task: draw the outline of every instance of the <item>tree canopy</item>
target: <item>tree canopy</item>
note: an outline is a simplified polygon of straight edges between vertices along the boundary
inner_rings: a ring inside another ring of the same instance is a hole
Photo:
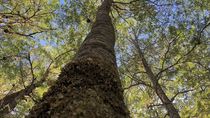
[[[125,102],[130,112],[130,116],[134,118],[145,118],[156,117],[158,118],[169,117],[167,105],[168,103],[161,98],[158,87],[163,91],[169,101],[177,110],[181,117],[186,118],[191,117],[206,118],[210,117],[210,17],[210,0],[114,0],[110,13],[115,29],[117,43],[115,50],[120,78],[123,85]],[[42,97],[44,92],[54,83],[58,76],[62,67],[71,60],[88,33],[96,17],[97,8],[103,0],[17,0],[1,0],[0,3],[0,113],[7,112],[7,117],[15,118],[19,117],[21,118],[27,115],[34,104],[38,102]]]

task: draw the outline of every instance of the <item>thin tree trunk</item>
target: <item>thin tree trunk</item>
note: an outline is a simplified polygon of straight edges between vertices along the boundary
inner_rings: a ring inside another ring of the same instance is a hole
[[[86,38],[76,55],[72,62],[66,65],[59,76],[57,81],[54,86],[52,86],[44,96],[40,103],[35,105],[31,111],[28,117],[33,117],[46,118],[50,117],[55,118],[82,118],[80,117],[89,118],[126,118],[130,116],[123,100],[123,92],[118,74],[114,50],[115,38],[115,34],[113,25],[109,16],[110,8],[113,0],[105,0],[102,4],[97,13],[96,22],[94,23],[91,31]]]
[[[143,65],[147,74],[151,81],[153,85],[153,89],[154,89],[157,95],[158,96],[165,107],[167,111],[169,116],[171,117],[169,118],[180,118],[180,116],[177,110],[174,106],[170,99],[167,96],[158,82],[158,79],[157,78],[152,71],[145,58],[144,55],[137,42],[135,40],[134,44],[137,50],[139,55],[142,60]]]

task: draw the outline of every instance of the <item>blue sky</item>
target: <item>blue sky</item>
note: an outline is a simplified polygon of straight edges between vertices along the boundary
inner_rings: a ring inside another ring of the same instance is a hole
[[[60,0],[60,5],[64,5],[65,3],[65,1],[64,0]]]

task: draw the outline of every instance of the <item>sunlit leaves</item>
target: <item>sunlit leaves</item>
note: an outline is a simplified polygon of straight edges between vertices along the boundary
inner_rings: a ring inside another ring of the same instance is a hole
[[[209,22],[210,10],[209,0],[175,0],[171,1],[163,0],[158,1],[152,0],[116,0],[113,4],[111,16],[115,26],[117,42],[116,45],[116,54],[119,71],[123,86],[125,90],[125,100],[132,117],[148,118],[153,117],[165,117],[166,111],[160,100],[156,94],[141,62],[141,58],[137,53],[131,39],[138,38],[137,44],[142,50],[154,74],[158,75],[160,85],[171,100],[177,93],[181,93],[174,98],[173,103],[179,111],[182,117],[195,117],[208,118],[210,113],[210,105],[209,100],[210,92],[209,88],[210,68],[210,28],[206,26]],[[49,86],[53,85],[62,67],[71,60],[75,52],[79,47],[90,29],[95,17],[97,7],[101,2],[101,0],[65,0],[62,4],[57,0],[14,0],[6,1],[4,0],[0,2],[0,87],[1,85],[0,97],[3,98],[15,84],[13,92],[24,88],[24,84],[29,85],[33,79],[31,69],[32,69],[37,83],[43,76],[50,63],[50,72],[42,86],[38,87],[31,95],[33,97],[26,97],[27,101],[24,100],[19,103],[14,112],[10,113],[11,117],[21,117],[27,114],[28,109],[33,103],[32,98],[39,99]],[[30,54],[32,64],[31,68],[27,55]],[[90,18],[90,22],[86,21]]]

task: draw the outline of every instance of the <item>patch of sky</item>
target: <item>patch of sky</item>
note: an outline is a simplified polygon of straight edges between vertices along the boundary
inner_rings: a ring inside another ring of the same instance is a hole
[[[0,11],[3,11],[4,9],[4,8],[1,4],[0,6]]]
[[[122,64],[120,60],[122,56],[121,57],[120,53],[116,53],[116,62],[118,67],[120,67]]]
[[[57,14],[58,14],[62,17],[66,16],[66,13],[64,9],[61,8],[57,10],[56,9],[54,13]]]
[[[37,45],[36,44],[34,48],[38,48],[40,46],[45,47],[43,46],[48,46],[57,47],[58,46],[56,42],[56,40],[51,40],[46,38],[48,37],[42,37],[42,34],[37,34],[39,35],[35,35],[33,38],[33,41],[35,41]]]
[[[72,0],[66,0],[67,3],[70,4],[70,1]]]
[[[148,40],[147,39],[149,38],[149,34],[142,33],[138,35],[138,39]]]
[[[39,43],[43,46],[46,46],[48,44],[46,40],[42,39],[40,41],[39,39]]]
[[[158,24],[162,26],[168,27],[169,26],[173,26],[178,27],[177,23],[179,22],[183,22],[185,21],[184,10],[183,6],[182,6],[175,1],[171,3],[172,2],[165,1],[165,3],[159,3],[162,4],[172,4],[170,5],[160,6],[156,7],[157,14],[156,18],[159,19],[160,22]]]
[[[178,9],[178,5],[177,4],[173,4],[172,7],[172,12],[176,12],[180,9]]]
[[[51,21],[50,22],[50,23],[53,29],[54,28],[59,27],[59,25],[55,22],[58,20],[54,19]]]
[[[60,0],[60,5],[64,5],[65,4],[65,0]]]
[[[81,13],[81,9],[78,7],[77,6],[76,11],[79,15]]]
[[[204,14],[205,16],[209,16],[210,15],[210,11],[206,10],[204,10]]]
[[[35,36],[32,38],[37,44],[38,42],[38,45],[35,45],[35,48],[38,48],[39,45],[44,46],[48,45],[47,44],[46,40],[42,39],[40,39],[41,35],[39,34]]]
[[[121,50],[117,50],[120,48],[116,47],[115,46],[116,54],[116,58],[117,66],[119,67],[123,65],[123,63],[126,63],[124,64],[128,63],[128,61],[130,57],[131,56],[125,57],[121,51],[123,50],[119,51]],[[127,45],[129,46],[126,46],[124,51],[122,52],[126,51],[127,54],[132,55],[133,55],[133,47],[131,45]],[[122,59],[125,60],[127,60],[127,62],[125,61],[122,63],[121,61]]]

